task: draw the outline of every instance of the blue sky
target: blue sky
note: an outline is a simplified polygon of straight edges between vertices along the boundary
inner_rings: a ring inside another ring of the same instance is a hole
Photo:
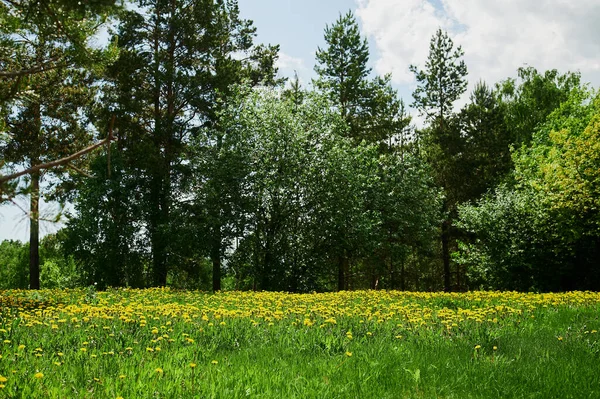
[[[427,57],[429,41],[436,28],[447,30],[455,44],[463,47],[468,68],[470,89],[481,79],[492,85],[500,80],[516,76],[517,68],[526,64],[542,71],[555,68],[561,72],[580,71],[585,82],[590,82],[596,89],[600,86],[600,4],[598,0],[469,0],[238,0],[243,17],[254,21],[257,31],[256,43],[281,44],[279,67],[282,76],[291,77],[296,69],[303,82],[308,83],[314,75],[315,52],[318,46],[324,47],[323,33],[326,25],[334,23],[340,14],[352,9],[363,32],[369,41],[371,57],[370,64],[374,74],[391,73],[394,86],[407,105],[412,101],[411,94],[414,89],[414,78],[408,69],[410,63],[422,67]],[[0,206],[0,239],[27,239],[27,218],[15,205]],[[57,226],[47,223],[42,225],[42,233],[52,232]],[[22,208],[28,208],[28,201],[24,199],[18,201]],[[468,91],[457,105],[463,105],[468,97]],[[43,206],[49,214],[53,209]]]
[[[279,44],[281,52],[280,65],[280,72],[283,76],[292,77],[295,69],[303,81],[308,82],[314,77],[315,53],[319,45],[322,49],[325,45],[324,31],[327,24],[332,25],[339,17],[340,13],[344,14],[350,10],[354,11],[357,6],[356,0],[308,0],[304,1],[290,0],[241,0],[239,4],[241,13],[245,18],[253,20],[257,30],[256,42],[268,44]]]

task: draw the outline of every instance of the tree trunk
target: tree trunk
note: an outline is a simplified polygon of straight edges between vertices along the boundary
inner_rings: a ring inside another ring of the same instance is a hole
[[[29,267],[29,288],[36,290],[40,289],[40,269],[39,246],[39,203],[40,197],[39,186],[40,176],[39,172],[31,173],[30,213],[30,238],[29,242],[30,246]]]
[[[29,276],[29,288],[36,290],[40,289],[40,269],[39,246],[39,212],[40,190],[39,184],[40,182],[40,172],[37,171],[30,174],[31,179],[30,208],[30,221]],[[41,107],[40,103],[33,104],[34,124],[32,131],[32,141],[37,145],[42,145],[39,142],[41,130]],[[40,164],[40,155],[39,151],[36,147],[30,155],[30,166],[35,166]]]
[[[217,292],[221,290],[221,243],[220,234],[218,233],[213,236],[214,241],[212,245],[211,252],[211,259],[213,268],[212,275],[212,287],[214,292]]]
[[[168,257],[168,234],[167,230],[169,220],[168,195],[165,191],[169,184],[165,180],[169,175],[164,173],[164,167],[159,170],[154,170],[151,178],[150,195],[150,210],[149,227],[152,258],[153,286],[166,286],[167,282],[168,269],[167,265]]]
[[[449,242],[450,239],[449,234],[450,221],[445,220],[442,225],[442,232],[441,236],[442,244],[442,253],[444,272],[444,291],[447,292],[451,291],[450,261]]]
[[[370,265],[369,270],[370,268],[370,287],[372,290],[376,290],[378,285],[378,276],[376,272],[376,268],[375,261],[374,262],[371,258],[369,261]]]
[[[221,290],[221,260],[220,255],[214,253],[211,257],[213,268],[212,285],[214,293],[215,292],[217,292]]]
[[[154,149],[153,165],[151,165],[150,198],[150,214],[149,227],[151,239],[153,282],[154,286],[165,286],[167,282],[167,239],[165,228],[168,222],[168,199],[169,191],[166,191],[170,182],[164,180],[170,178],[170,165],[164,138],[169,132],[164,130],[168,128],[164,123],[161,106],[161,89],[163,82],[160,69],[160,39],[163,34],[160,24],[162,13],[157,3],[154,10],[156,18],[154,28],[153,47],[154,79],[153,83],[154,123],[153,139]]]
[[[405,272],[405,260],[403,260],[401,264],[401,268],[400,285],[400,289],[403,291],[405,291],[405,283],[406,279]]]
[[[390,279],[389,288],[393,290],[396,289],[396,284],[397,286],[396,280],[396,276],[395,265],[393,261],[393,257],[390,249],[389,262]]]
[[[456,282],[457,286],[456,287],[457,291],[462,291],[461,280],[461,272],[460,267],[457,263],[456,270]]]
[[[345,269],[346,257],[342,255],[343,256],[339,256],[338,263],[338,291],[340,291],[344,290],[346,286],[345,275]]]

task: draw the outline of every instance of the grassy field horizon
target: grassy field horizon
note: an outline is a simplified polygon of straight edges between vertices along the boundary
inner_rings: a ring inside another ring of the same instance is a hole
[[[532,294],[512,292],[430,293],[390,291],[356,291],[316,294],[292,294],[273,292],[223,292],[214,294],[164,289],[139,290],[117,289],[100,292],[90,289],[25,291],[0,291],[0,398],[454,398],[600,398],[599,338],[600,294],[592,292],[572,292],[556,294]]]

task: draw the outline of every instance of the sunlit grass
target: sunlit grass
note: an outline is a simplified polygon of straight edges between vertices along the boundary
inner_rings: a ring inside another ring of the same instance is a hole
[[[600,346],[598,342],[600,294],[588,292],[537,295],[508,292],[477,292],[458,294],[367,291],[301,295],[280,293],[227,292],[214,294],[163,289],[96,292],[92,289],[56,291],[0,291],[0,397],[25,398],[137,398],[284,397],[311,398],[430,397],[435,398],[496,397],[600,397]]]

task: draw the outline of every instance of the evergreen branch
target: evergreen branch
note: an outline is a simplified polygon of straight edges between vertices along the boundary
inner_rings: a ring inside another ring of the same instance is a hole
[[[59,57],[55,57],[40,65],[35,66],[31,68],[14,71],[0,71],[0,78],[11,78],[20,77],[37,73],[44,72],[62,67],[67,65],[67,63],[52,64],[59,59]]]

